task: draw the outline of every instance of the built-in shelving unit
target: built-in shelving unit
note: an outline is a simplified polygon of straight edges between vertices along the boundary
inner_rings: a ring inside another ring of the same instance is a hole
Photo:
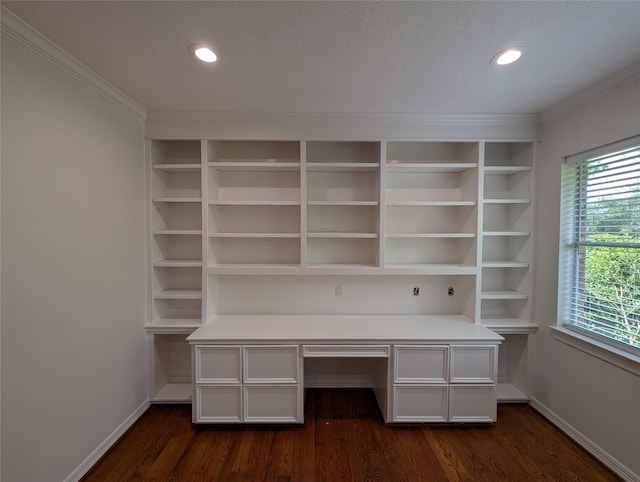
[[[528,401],[527,379],[526,375],[529,338],[537,327],[531,321],[531,267],[533,204],[533,171],[535,155],[533,143],[501,142],[487,142],[485,146],[483,202],[483,226],[480,305],[480,323],[506,336],[501,348],[501,357],[498,391],[499,401]]]
[[[202,323],[202,207],[201,151],[200,141],[163,141],[151,141],[148,146],[149,177],[151,233],[150,259],[151,273],[151,297],[150,318],[146,326],[149,333],[152,333],[153,349],[154,383],[152,389],[152,397],[155,402],[180,402],[190,400],[191,388],[188,352],[185,348],[184,338]]]
[[[499,396],[510,401],[527,400],[526,375],[527,337],[536,330],[531,318],[533,188],[535,149],[534,142],[399,140],[202,140],[149,140],[150,280],[150,318],[146,326],[157,347],[154,364],[162,371],[190,353],[176,348],[183,336],[219,314],[277,314],[280,305],[286,314],[322,312],[327,313],[372,313],[381,309],[406,314],[442,314],[462,316],[474,323],[481,323],[506,337],[501,353]],[[189,401],[190,379],[181,387],[180,377],[156,377],[155,400]]]

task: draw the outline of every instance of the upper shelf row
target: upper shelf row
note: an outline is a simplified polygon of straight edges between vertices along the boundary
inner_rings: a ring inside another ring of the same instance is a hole
[[[208,165],[219,170],[300,170],[302,158],[307,171],[377,171],[382,161],[388,172],[457,172],[477,167],[483,153],[485,170],[495,172],[515,172],[531,169],[531,143],[503,142],[488,142],[484,144],[484,153],[480,152],[480,142],[443,142],[408,141],[378,142],[356,141],[205,141],[154,141],[152,145],[153,168],[166,171],[197,171],[201,169],[202,159],[206,159]]]
[[[208,204],[300,204],[300,185],[307,188],[306,201],[310,204],[360,204],[376,204],[381,200],[379,188],[384,171],[385,205],[473,205],[477,199],[478,167],[483,166],[485,179],[484,202],[492,203],[511,202],[515,199],[527,202],[527,174],[532,168],[532,143],[502,142],[432,142],[414,141],[374,142],[352,141],[154,141],[151,145],[152,167],[156,173],[153,192],[155,202],[201,202],[200,175],[203,164],[210,167]]]

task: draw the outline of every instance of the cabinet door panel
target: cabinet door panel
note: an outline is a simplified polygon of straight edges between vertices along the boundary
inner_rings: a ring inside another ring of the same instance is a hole
[[[241,422],[242,392],[241,385],[235,386],[196,386],[196,403],[197,411],[196,422],[225,423],[237,423]]]
[[[297,383],[299,379],[299,355],[298,346],[248,346],[244,348],[245,365],[244,374],[244,382],[249,383]]]
[[[396,346],[394,362],[395,369],[394,373],[395,381],[402,383],[447,383],[448,355],[448,347],[444,346]]]
[[[451,376],[450,381],[453,383],[494,383],[496,374],[496,346],[451,346]]]
[[[497,417],[497,400],[496,389],[494,385],[487,386],[481,385],[462,385],[454,386],[453,384],[450,388],[450,406],[449,410],[451,422],[495,422]]]
[[[446,385],[440,386],[401,386],[394,386],[394,411],[393,422],[447,422],[448,398],[448,389]]]
[[[263,386],[251,385],[244,387],[245,422],[290,423],[302,422],[302,404],[300,398],[300,391],[298,385],[280,386],[271,385]]]
[[[196,382],[215,383],[241,383],[241,357],[240,346],[227,346],[203,347],[197,346],[195,349]]]

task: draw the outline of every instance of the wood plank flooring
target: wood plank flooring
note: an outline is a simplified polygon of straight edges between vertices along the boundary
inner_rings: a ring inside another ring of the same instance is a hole
[[[275,481],[279,482],[406,481],[507,481],[511,482],[538,481],[618,481],[617,477],[529,407],[521,405],[499,406],[497,424],[490,426],[385,425],[372,392],[368,390],[309,390],[306,396],[304,426],[269,427],[257,426],[213,426],[196,427],[191,424],[190,406],[152,406],[126,434],[85,477],[83,481]]]

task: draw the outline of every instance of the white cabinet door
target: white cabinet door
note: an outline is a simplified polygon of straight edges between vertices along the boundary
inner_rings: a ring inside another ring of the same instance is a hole
[[[219,385],[196,386],[196,411],[195,422],[222,423],[238,423],[242,422],[242,387],[238,385],[229,386]]]
[[[450,422],[495,422],[497,417],[497,400],[496,387],[492,385],[450,385],[449,408]]]
[[[448,362],[449,354],[447,346],[396,346],[394,360],[394,381],[397,383],[447,383],[448,373]]]
[[[222,383],[226,384],[235,383],[241,383],[242,376],[241,361],[241,350],[239,346],[196,346],[195,351],[195,373],[196,383]]]
[[[299,373],[299,365],[300,361],[298,345],[277,345],[272,346],[244,346],[244,383],[298,383],[300,378]]]
[[[251,423],[302,423],[302,403],[300,392],[298,385],[267,385],[263,386],[255,385],[245,385],[244,390],[244,421]]]
[[[446,385],[436,386],[397,385],[394,387],[393,422],[447,422],[448,408],[448,388]]]
[[[495,383],[497,366],[496,347],[492,345],[488,346],[451,346],[451,356],[450,383]]]

